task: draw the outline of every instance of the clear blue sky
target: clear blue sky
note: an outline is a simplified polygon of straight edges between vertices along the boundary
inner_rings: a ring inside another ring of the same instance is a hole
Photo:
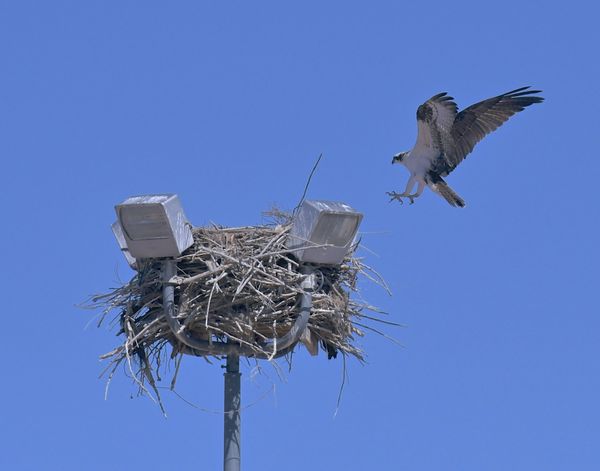
[[[457,2],[135,2],[0,1],[0,153],[2,160],[4,295],[0,412],[0,467],[7,470],[220,469],[222,448],[222,416],[190,407],[176,396],[165,393],[168,420],[148,398],[130,398],[136,389],[123,374],[115,379],[106,402],[98,357],[118,344],[113,331],[87,326],[94,314],[74,307],[91,294],[106,291],[131,275],[112,237],[113,205],[133,194],[177,192],[193,224],[261,224],[261,212],[275,204],[286,210],[295,206],[316,156],[325,154],[308,197],[346,201],[366,214],[362,228],[366,259],[390,282],[394,297],[364,282],[364,296],[407,328],[386,330],[403,342],[403,349],[373,334],[362,340],[369,364],[347,363],[349,377],[338,416],[334,416],[343,363],[300,353],[282,382],[268,364],[264,376],[252,379],[245,367],[243,426],[243,467],[248,470],[403,469],[412,470],[600,470],[600,327],[598,303],[599,229],[598,214],[598,8],[591,3]],[[416,136],[415,107],[435,93],[448,90],[461,106],[525,85],[542,88],[547,101],[524,111],[483,142],[447,181],[468,203],[458,210],[428,191],[413,206],[389,204],[384,191],[403,190],[407,170],[389,163],[394,153],[411,148]],[[201,408],[218,411],[222,402],[222,369],[191,357],[184,364],[178,392]]]

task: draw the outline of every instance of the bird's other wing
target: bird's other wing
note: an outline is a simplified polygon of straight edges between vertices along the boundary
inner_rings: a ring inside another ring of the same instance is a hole
[[[418,133],[415,148],[434,148],[442,151],[442,137],[440,134],[449,136],[457,114],[457,106],[453,99],[444,92],[434,96],[418,107],[417,114]]]
[[[472,151],[476,144],[488,134],[494,131],[516,113],[535,103],[541,103],[545,98],[531,95],[542,92],[538,90],[529,90],[531,87],[523,87],[482,101],[468,107],[456,115],[450,133],[454,143],[454,152],[449,156],[450,164],[443,174],[449,173]]]

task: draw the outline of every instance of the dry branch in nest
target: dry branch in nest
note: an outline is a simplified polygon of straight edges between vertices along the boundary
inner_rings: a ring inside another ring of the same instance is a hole
[[[170,281],[175,285],[175,315],[187,335],[208,342],[234,342],[250,350],[249,356],[269,357],[272,352],[264,350],[265,340],[286,335],[298,316],[298,303],[303,275],[292,252],[284,246],[291,225],[290,218],[277,212],[278,225],[234,228],[214,227],[193,229],[194,244],[177,259],[177,276]],[[124,363],[142,390],[147,392],[147,384],[158,394],[155,381],[160,379],[162,366],[175,359],[176,367],[172,382],[173,388],[182,355],[191,351],[177,339],[165,318],[162,301],[161,260],[146,260],[141,263],[138,272],[129,282],[107,294],[94,297],[91,304],[104,310],[99,325],[109,313],[117,313],[113,323],[120,325],[119,335],[123,335],[124,343],[100,358],[109,360],[109,381],[118,366]],[[386,288],[384,281],[356,256],[353,249],[339,267],[316,267],[317,286],[312,293],[312,306],[308,326],[300,340],[314,356],[320,347],[333,359],[340,352],[362,361],[364,354],[354,340],[364,335],[362,318],[378,320],[364,311],[379,311],[352,296],[357,290],[357,277],[362,274]],[[197,351],[195,355],[209,357],[213,355]]]

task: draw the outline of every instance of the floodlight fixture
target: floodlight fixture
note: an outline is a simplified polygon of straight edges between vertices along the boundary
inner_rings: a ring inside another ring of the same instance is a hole
[[[137,259],[146,258],[157,258],[176,257],[193,244],[191,225],[186,218],[177,195],[173,194],[156,194],[130,197],[115,207],[119,223],[121,227],[127,248],[131,256]]]
[[[345,203],[329,201],[305,200],[300,207],[294,217],[293,224],[285,246],[292,251],[301,262],[328,265],[340,265],[350,250],[362,219],[363,215]]]
[[[132,269],[137,270],[137,262],[135,258],[129,252],[123,231],[119,221],[115,221],[111,227],[114,235],[125,258],[127,262]]]

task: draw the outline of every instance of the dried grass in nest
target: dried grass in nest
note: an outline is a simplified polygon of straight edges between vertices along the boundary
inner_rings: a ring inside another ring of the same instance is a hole
[[[214,227],[193,229],[194,244],[177,259],[177,273],[175,294],[176,316],[180,323],[191,336],[205,341],[236,342],[251,348],[258,356],[268,356],[261,346],[266,339],[281,336],[288,332],[296,319],[301,280],[298,262],[284,244],[291,226],[289,217],[277,212],[278,225],[234,228]],[[162,301],[161,260],[148,260],[143,263],[136,274],[129,282],[107,294],[93,297],[91,307],[104,309],[99,325],[109,313],[117,313],[113,323],[120,325],[119,335],[125,337],[122,345],[100,357],[109,360],[109,382],[118,366],[124,363],[142,391],[148,392],[145,385],[149,384],[159,397],[155,379],[160,379],[162,366],[176,359],[176,368],[171,385],[173,389],[185,347],[175,338],[164,317]],[[354,249],[339,267],[318,267],[317,286],[312,295],[313,304],[307,329],[302,341],[314,354],[318,344],[332,358],[340,352],[363,361],[363,351],[355,343],[356,336],[363,337],[365,328],[378,331],[362,324],[362,318],[378,320],[364,312],[378,310],[350,296],[357,291],[357,277],[362,274],[385,287],[383,280],[354,254]]]

